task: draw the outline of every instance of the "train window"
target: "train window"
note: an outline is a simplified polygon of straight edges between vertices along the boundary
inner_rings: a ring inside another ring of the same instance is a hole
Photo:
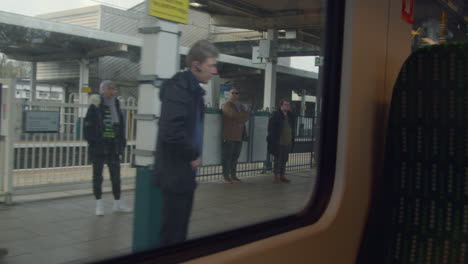
[[[0,247],[0,261],[19,263],[41,262],[54,263],[103,261],[118,257],[115,261],[151,257],[183,260],[224,249],[314,223],[325,209],[331,192],[335,161],[344,0],[319,1],[208,1],[204,0],[156,1],[133,0],[75,1],[50,0],[45,4],[30,0],[3,0],[0,9],[0,82],[7,85],[1,92],[9,114],[2,119],[1,156],[7,158],[0,168],[8,173],[0,175]],[[24,110],[32,111],[37,120],[22,120]],[[25,121],[34,131],[26,133],[21,129]]]

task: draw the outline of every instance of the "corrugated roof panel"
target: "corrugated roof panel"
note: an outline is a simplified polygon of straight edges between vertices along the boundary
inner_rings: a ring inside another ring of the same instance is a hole
[[[37,79],[41,80],[68,79],[79,78],[80,71],[78,61],[59,61],[55,62],[37,62]],[[97,62],[90,62],[90,71],[89,75],[91,79],[97,77]]]
[[[179,28],[182,33],[181,38],[181,46],[191,47],[196,41],[203,39],[209,39],[209,33],[210,17],[208,14],[192,10],[189,10],[189,22],[187,25],[183,24],[180,25]]]
[[[130,62],[128,59],[119,58],[115,57],[111,57],[107,56],[108,57],[103,57],[99,59],[99,78],[104,80],[109,79],[107,80],[112,80],[116,82],[127,82],[136,83],[136,79],[139,74],[139,64]]]
[[[115,33],[124,34],[130,36],[138,36],[138,19],[134,17],[134,15],[130,16],[126,16],[121,12],[110,12],[110,10],[106,8],[103,11],[101,15],[101,30]]]
[[[91,28],[98,29],[99,26],[97,17],[92,14],[88,14],[88,15],[69,17],[58,19],[51,19],[53,20],[65,23],[71,24],[78,25]]]
[[[61,61],[59,62],[41,62],[37,63],[37,79],[40,80],[63,79],[75,78],[79,78],[79,67],[78,62],[74,61]]]
[[[40,15],[36,17],[48,19],[54,21],[82,26],[97,29],[99,28],[99,18],[100,6],[94,6],[90,7],[69,10]]]

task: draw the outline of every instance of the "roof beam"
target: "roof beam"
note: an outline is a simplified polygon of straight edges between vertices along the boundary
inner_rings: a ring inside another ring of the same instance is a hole
[[[240,15],[251,17],[255,17],[270,16],[271,12],[267,11],[267,10],[256,7],[255,6],[246,4],[245,1],[229,0],[206,0],[202,1],[197,1],[207,6],[222,10],[227,10],[236,13]]]
[[[11,59],[19,61],[40,62],[53,61],[64,61],[78,59],[83,58],[83,54],[75,52],[70,52],[58,53],[43,55],[35,55],[28,53],[16,51],[7,51],[9,50],[3,52],[7,55],[9,59]]]
[[[117,44],[108,47],[91,50],[85,53],[81,52],[70,52],[56,53],[40,55],[27,54],[13,51],[11,52],[6,52],[8,58],[21,61],[41,62],[60,61],[73,60],[78,59],[99,57],[106,56],[120,56],[128,51],[128,45]]]
[[[118,43],[141,47],[143,44],[143,39],[135,37],[92,29],[80,26],[50,21],[48,20],[14,14],[2,11],[0,11],[0,24],[14,25],[27,28],[59,33],[69,35],[72,31],[74,36],[78,36],[93,39]]]
[[[316,56],[320,55],[320,49],[318,45],[313,45],[309,43],[304,43],[302,39],[279,39],[277,46],[277,57],[302,56]],[[215,43],[216,47],[220,50],[221,53],[247,58],[251,58],[252,52],[252,46],[259,46],[259,40],[250,40],[252,41],[218,42]]]
[[[251,59],[247,59],[228,55],[224,54],[219,54],[218,61],[220,62],[238,65],[246,67],[260,69],[265,71],[265,64],[253,64]],[[318,79],[318,73],[316,72],[308,71],[292,68],[285,66],[281,65],[277,65],[277,72],[312,79]],[[181,46],[178,52],[183,55],[188,55],[189,48]]]
[[[286,16],[274,17],[254,18],[246,17],[232,16],[216,15],[212,15],[213,23],[214,25],[218,26],[249,29],[256,30],[279,29],[294,29],[298,28],[302,29],[309,28],[315,28],[321,24],[321,18],[320,14],[305,14],[301,15]]]
[[[87,53],[85,57],[89,58],[96,57],[109,56],[113,56],[117,54],[120,54],[128,52],[128,45],[120,44],[115,44],[117,45],[112,45],[107,47],[99,48],[91,50]]]

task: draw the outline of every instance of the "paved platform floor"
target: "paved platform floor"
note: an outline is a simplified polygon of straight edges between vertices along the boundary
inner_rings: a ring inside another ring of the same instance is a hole
[[[13,205],[0,204],[0,248],[8,248],[8,255],[0,259],[0,264],[33,263],[57,264],[62,263],[87,263],[117,255],[131,253],[133,214],[111,214],[112,202],[111,192],[104,195],[106,215],[102,217],[94,216],[95,204],[93,196],[89,194],[76,195],[68,197],[52,198],[44,194],[45,199],[35,196],[33,201],[19,197]],[[243,178],[243,183],[228,184],[220,181],[200,183],[195,194],[195,201],[189,229],[189,238],[198,237],[297,212],[304,206],[310,197],[316,180],[315,170],[288,173],[291,183],[272,183],[272,175],[266,175]],[[127,190],[122,193],[122,200],[133,206],[134,190]]]

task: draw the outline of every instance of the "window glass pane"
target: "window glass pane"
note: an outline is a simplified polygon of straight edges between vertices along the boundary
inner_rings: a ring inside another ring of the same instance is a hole
[[[321,104],[320,79],[323,65],[324,1],[237,1],[233,4],[220,1],[190,1],[186,24],[177,24],[146,15],[148,7],[143,0],[68,1],[50,0],[46,3],[29,0],[3,0],[0,9],[0,77],[2,101],[6,106],[3,115],[0,156],[5,158],[0,168],[10,173],[0,175],[0,261],[15,263],[45,262],[49,263],[90,262],[203,237],[299,213],[313,197],[317,176],[317,148]],[[188,56],[191,47],[204,38],[220,52],[216,58],[208,54],[208,59]],[[183,82],[162,89],[160,84],[178,73]],[[196,162],[199,156],[202,160],[195,172],[190,169]],[[182,6],[172,17],[183,18]],[[198,84],[203,90],[203,106],[200,99]]]

